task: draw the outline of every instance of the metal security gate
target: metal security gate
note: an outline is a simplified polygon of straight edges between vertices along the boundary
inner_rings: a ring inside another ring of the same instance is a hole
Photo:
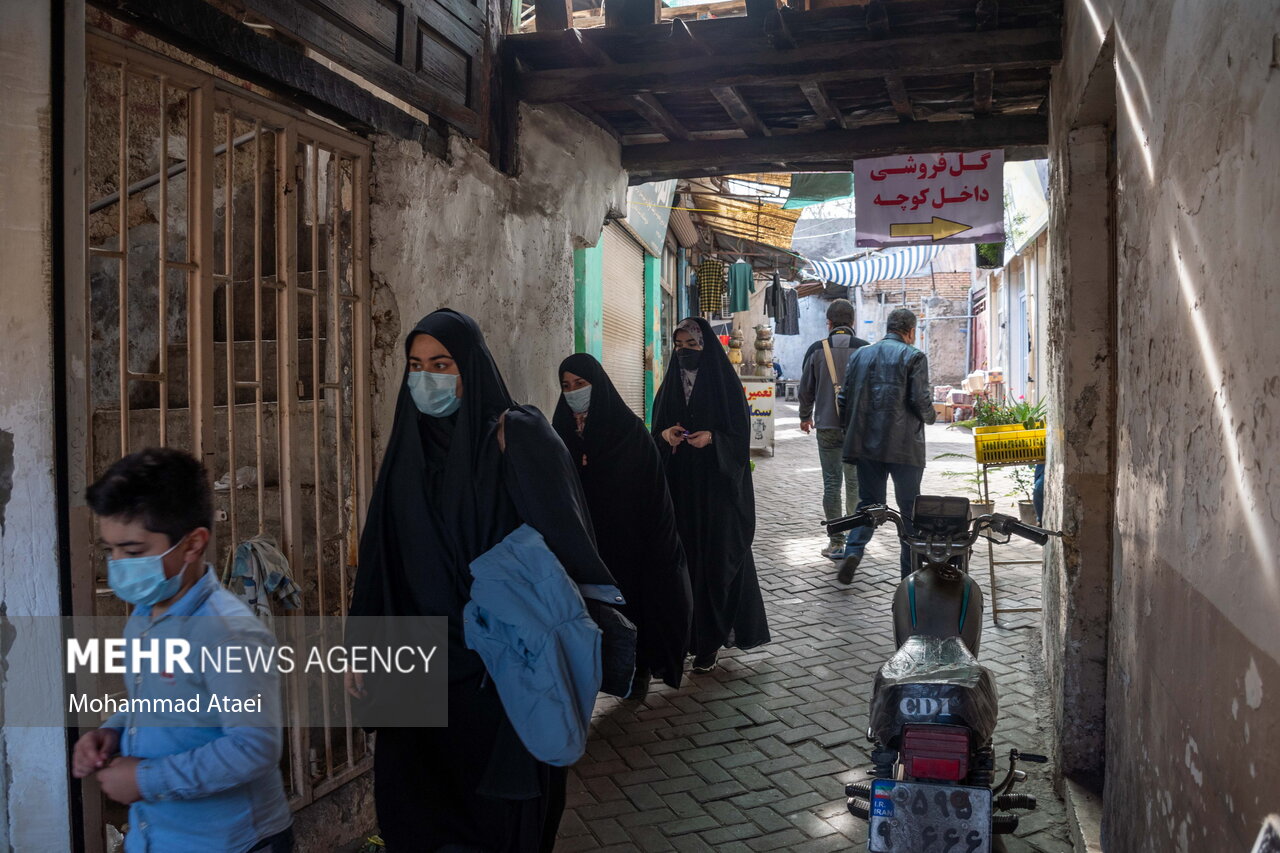
[[[602,237],[603,249],[603,366],[621,395],[634,412],[643,418],[645,413],[645,358],[644,325],[645,317],[644,250],[619,224],[611,222],[605,226]]]
[[[68,455],[73,502],[118,456],[157,444],[187,449],[203,461],[215,484],[216,522],[208,558],[221,573],[238,543],[259,534],[275,538],[289,560],[310,621],[344,619],[372,472],[368,402],[368,143],[258,97],[242,88],[93,31],[88,38],[85,161],[88,253],[86,282],[68,292]],[[326,685],[304,694],[299,682],[287,682],[286,788],[298,808],[370,768],[370,748],[363,731],[353,728],[347,698]],[[74,613],[125,619],[125,608],[109,591],[87,508],[72,508]],[[101,849],[96,826],[119,817],[86,789],[86,834],[92,849]],[[276,631],[283,641],[302,624],[299,612],[276,613]]]

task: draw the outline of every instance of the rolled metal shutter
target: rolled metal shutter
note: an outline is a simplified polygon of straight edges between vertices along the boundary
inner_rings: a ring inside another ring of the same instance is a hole
[[[644,250],[619,224],[611,222],[605,226],[603,236],[603,366],[624,400],[639,416],[644,417],[644,392],[645,384],[644,361]]]

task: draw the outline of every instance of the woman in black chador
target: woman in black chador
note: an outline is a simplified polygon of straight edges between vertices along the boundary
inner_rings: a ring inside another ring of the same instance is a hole
[[[351,616],[448,616],[448,728],[379,728],[375,747],[374,792],[380,831],[390,852],[454,850],[520,853],[551,850],[564,803],[565,771],[534,760],[518,738],[479,656],[465,647],[462,612],[469,598],[471,562],[525,522],[540,532],[571,577],[580,584],[614,584],[596,551],[578,480],[562,443],[538,410],[514,405],[474,319],[443,309],[423,318],[405,342],[407,362],[390,437],[364,527]],[[376,704],[378,687],[352,678],[347,690],[361,700]]]
[[[652,674],[673,687],[680,686],[688,644],[692,604],[689,578],[661,459],[653,440],[641,419],[628,407],[598,361],[589,354],[576,354],[565,359],[558,370],[563,393],[554,413],[553,426],[571,452],[585,493],[600,555],[616,579],[627,602],[622,610],[638,627],[637,669],[630,699],[644,698]]]
[[[691,318],[680,323],[674,335],[675,355],[654,401],[653,434],[663,456],[680,536],[686,553],[694,600],[694,617],[690,648],[694,656],[694,672],[709,672],[715,665],[720,647],[753,648],[770,640],[752,552],[755,523],[754,495],[749,456],[749,413],[741,382],[705,319]]]

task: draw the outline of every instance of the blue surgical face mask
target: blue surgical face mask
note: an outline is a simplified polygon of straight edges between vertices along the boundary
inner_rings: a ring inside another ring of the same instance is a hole
[[[185,537],[162,554],[108,560],[108,582],[114,593],[121,599],[134,605],[149,606],[172,598],[181,587],[186,566],[172,577],[166,577],[163,561],[164,557],[179,547]]]
[[[457,385],[458,375],[435,373],[424,371],[410,371],[406,380],[413,400],[419,411],[426,415],[439,418],[446,417],[457,411],[461,404],[461,398],[457,396]]]
[[[581,414],[587,411],[589,407],[591,394],[591,386],[587,385],[576,390],[563,392],[563,396],[566,403],[573,412]]]

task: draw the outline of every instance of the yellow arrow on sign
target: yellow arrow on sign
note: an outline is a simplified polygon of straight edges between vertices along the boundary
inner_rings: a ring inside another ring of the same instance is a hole
[[[926,236],[931,238],[935,241],[950,237],[970,229],[972,226],[933,216],[931,222],[913,223],[897,223],[891,224],[890,237],[919,237]]]

